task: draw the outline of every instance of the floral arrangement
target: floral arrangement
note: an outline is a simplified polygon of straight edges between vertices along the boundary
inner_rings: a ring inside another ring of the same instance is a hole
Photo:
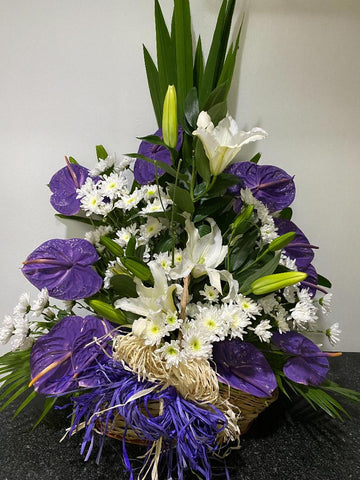
[[[99,437],[98,460],[105,435],[111,434],[119,417],[122,421],[123,457],[131,478],[173,478],[174,471],[180,480],[188,469],[206,479],[211,479],[211,456],[222,457],[240,439],[242,407],[236,400],[236,392],[262,401],[264,408],[279,391],[301,395],[313,406],[339,418],[345,409],[330,395],[333,391],[359,401],[359,395],[326,379],[329,368],[328,357],[340,355],[323,351],[308,336],[324,336],[333,346],[341,334],[337,323],[322,329],[318,325],[319,316],[329,311],[331,293],[326,292],[331,282],[317,273],[312,263],[315,248],[291,219],[295,188],[294,178],[279,167],[260,163],[260,153],[247,161],[239,161],[236,154],[248,143],[266,139],[267,133],[259,127],[243,132],[228,112],[226,100],[233,74],[239,37],[227,47],[235,1],[223,0],[207,60],[203,56],[200,36],[193,55],[189,0],[175,0],[172,27],[169,31],[156,0],[157,66],[144,46],[144,57],[151,96],[159,129],[152,135],[142,137],[138,152],[121,158],[108,154],[103,145],[96,148],[98,162],[90,171],[70,156],[50,181],[51,203],[60,218],[87,223],[90,230],[83,238],[49,240],[38,247],[24,261],[22,273],[40,292],[34,302],[24,293],[12,315],[6,316],[0,329],[0,342],[11,344],[12,351],[0,358],[0,373],[5,375],[2,396],[4,407],[30,388],[16,415],[38,394],[46,395],[44,415],[63,397],[73,410],[68,435],[83,431],[82,451],[88,459]],[[141,471],[136,472],[127,455],[126,446],[129,432],[148,448]]]

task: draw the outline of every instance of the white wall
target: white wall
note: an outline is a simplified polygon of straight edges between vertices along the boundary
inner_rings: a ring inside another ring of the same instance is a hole
[[[150,133],[156,128],[147,88],[142,58],[142,42],[154,51],[153,0],[101,0],[3,0],[0,4],[0,47],[1,75],[0,79],[1,229],[1,317],[11,312],[21,291],[36,291],[25,281],[20,271],[21,262],[34,248],[47,239],[79,235],[70,224],[66,225],[54,218],[46,185],[53,173],[62,167],[64,155],[70,155],[89,168],[95,161],[94,146],[102,142],[110,152],[123,153],[136,150],[138,143],[135,137]],[[331,322],[339,321],[344,332],[339,347],[345,351],[359,351],[358,295],[360,291],[359,238],[359,202],[358,191],[360,139],[360,57],[358,53],[360,42],[360,2],[356,0],[253,0],[249,5],[241,60],[230,97],[230,110],[242,127],[261,126],[270,133],[269,138],[256,146],[263,152],[263,163],[275,164],[294,174],[298,192],[295,204],[295,221],[315,244],[320,245],[315,264],[319,271],[333,280],[334,306]],[[192,0],[194,30],[202,35],[207,46],[221,0]],[[171,10],[172,0],[161,0],[167,15]],[[240,14],[243,3],[239,0],[236,13]],[[255,151],[253,145],[246,153]]]

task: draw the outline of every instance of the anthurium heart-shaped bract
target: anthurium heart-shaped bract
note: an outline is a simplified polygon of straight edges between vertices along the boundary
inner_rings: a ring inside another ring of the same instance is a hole
[[[43,394],[51,394],[58,395],[81,387],[90,388],[99,385],[93,374],[86,374],[86,370],[97,364],[96,361],[100,359],[104,360],[105,352],[111,355],[111,347],[108,341],[112,338],[110,333],[113,329],[110,323],[105,320],[90,316],[84,318],[77,316],[70,316],[64,318],[52,328],[50,332],[40,337],[34,344],[31,355],[31,376],[33,380],[35,390]]]
[[[293,201],[295,197],[295,185],[292,177],[279,167],[268,165],[260,165],[250,162],[240,162],[234,164],[227,168],[226,172],[239,177],[243,180],[243,185],[239,184],[229,188],[229,192],[240,195],[240,190],[245,187],[249,188],[255,198],[264,203],[270,212],[279,211],[289,206]]]
[[[270,396],[277,386],[276,378],[270,366],[264,356],[254,345],[244,342],[239,339],[233,339],[214,343],[213,348],[213,359],[216,365],[216,368],[221,380],[228,384],[232,387],[258,397],[266,397]]]
[[[93,270],[91,266],[98,260],[98,255],[93,245],[87,240],[74,238],[66,240],[60,239],[53,239],[45,242],[32,252],[27,258],[21,271],[29,281],[40,290],[46,287],[50,296],[63,300],[74,300],[88,297],[99,291],[102,285],[102,277]]]
[[[286,246],[283,250],[285,254],[296,262],[296,265],[299,270],[304,271],[311,263],[314,257],[313,247],[311,246],[309,241],[303,232],[291,221],[286,219],[278,218],[274,218],[275,226],[276,226],[278,235],[282,235],[288,232],[296,232],[295,238]]]
[[[51,204],[55,210],[62,214],[71,216],[79,212],[81,204],[80,199],[77,198],[77,189],[84,185],[89,174],[89,170],[82,166],[75,164],[69,164],[54,174],[49,183],[50,189],[53,193],[50,199]]]
[[[329,369],[329,363],[325,353],[324,353],[310,340],[298,332],[290,331],[283,333],[275,332],[272,337],[272,342],[283,351],[293,356],[288,359],[283,368],[285,375],[294,382],[303,384],[320,385],[324,380]]]
[[[138,153],[145,156],[150,159],[164,162],[170,165],[172,164],[170,150],[164,146],[160,145],[154,145],[146,141],[142,141],[139,147]],[[134,175],[135,179],[139,184],[144,185],[153,182],[155,178],[155,166],[152,164],[140,158],[138,158],[135,163],[134,168]],[[183,132],[180,126],[178,129],[178,139],[176,147],[176,150],[179,150],[182,144],[183,138]],[[162,139],[162,129],[160,128],[153,134]],[[158,168],[157,173],[159,177],[165,173],[163,169]]]

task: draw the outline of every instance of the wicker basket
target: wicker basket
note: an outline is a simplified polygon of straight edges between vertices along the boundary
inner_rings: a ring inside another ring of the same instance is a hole
[[[239,408],[241,412],[241,415],[238,424],[242,435],[248,431],[252,423],[256,417],[278,398],[278,389],[275,390],[273,396],[264,398],[259,398],[235,389],[230,389],[225,385],[220,385],[220,392],[224,398],[228,398],[232,404]],[[125,427],[125,421],[120,415],[116,415],[112,424],[108,426],[106,433],[107,436],[120,440],[124,439],[123,438]],[[140,445],[147,445],[146,441],[141,439],[132,429],[127,429],[125,440],[128,443]],[[147,405],[149,413],[154,416],[159,415],[159,402],[149,402]],[[99,423],[96,428],[102,433],[105,427]]]

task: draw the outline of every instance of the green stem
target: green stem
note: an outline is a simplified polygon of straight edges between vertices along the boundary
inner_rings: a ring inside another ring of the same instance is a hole
[[[175,206],[176,206],[175,202],[176,198],[176,189],[178,182],[178,177],[182,160],[183,159],[179,159],[178,166],[176,174],[175,182],[174,195],[172,207],[171,220],[170,226],[172,239],[172,269],[175,265],[175,261],[174,263],[175,255],[175,239],[176,235],[174,221]]]

